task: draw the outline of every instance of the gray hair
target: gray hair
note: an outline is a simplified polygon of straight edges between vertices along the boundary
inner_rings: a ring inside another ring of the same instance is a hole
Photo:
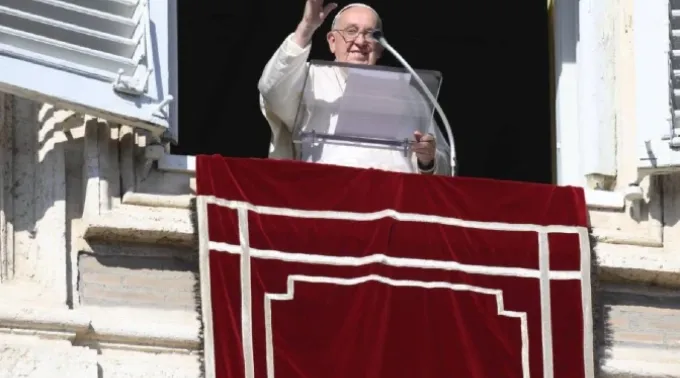
[[[382,30],[383,25],[380,17],[376,10],[368,5],[361,3],[353,3],[344,7],[338,11],[332,22],[331,29],[335,29],[336,25],[339,20],[341,15],[348,9],[356,7],[360,7],[371,10],[374,14],[376,18],[376,25],[377,29]]]

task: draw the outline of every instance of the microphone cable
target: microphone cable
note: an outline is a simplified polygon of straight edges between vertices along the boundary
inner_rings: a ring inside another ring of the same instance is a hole
[[[450,149],[450,159],[451,175],[455,177],[456,167],[456,152],[452,129],[446,116],[443,110],[434,95],[429,89],[422,79],[404,58],[389,44],[380,30],[376,30],[372,32],[371,37],[375,40],[387,50],[411,73],[418,84],[425,93],[428,98],[441,118],[449,141]]]

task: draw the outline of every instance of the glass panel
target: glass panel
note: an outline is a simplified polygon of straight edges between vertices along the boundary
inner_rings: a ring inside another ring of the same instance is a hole
[[[339,144],[388,148],[393,149],[407,149],[415,130],[424,134],[432,131],[433,107],[410,73],[405,70],[390,67],[359,65],[332,62],[312,61],[308,70],[294,128],[294,142],[300,144],[314,143]],[[433,71],[417,71],[432,93],[437,97],[441,83],[441,73]]]

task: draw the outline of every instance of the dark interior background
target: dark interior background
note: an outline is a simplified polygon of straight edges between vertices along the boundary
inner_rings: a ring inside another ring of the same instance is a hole
[[[452,125],[458,153],[459,175],[550,183],[552,179],[552,157],[547,10],[545,0],[445,2],[430,0],[416,2],[365,1],[381,13],[387,39],[415,68],[441,70],[444,80],[439,99]],[[218,154],[235,157],[267,157],[270,129],[259,110],[257,82],[265,64],[286,36],[294,30],[302,14],[304,0],[262,0],[196,4],[186,1],[179,3],[180,115],[180,143],[171,150],[177,154]],[[312,59],[332,59],[324,39],[331,23],[327,20],[313,39]],[[396,60],[386,52],[380,64],[398,66]],[[350,2],[339,2],[340,8]]]

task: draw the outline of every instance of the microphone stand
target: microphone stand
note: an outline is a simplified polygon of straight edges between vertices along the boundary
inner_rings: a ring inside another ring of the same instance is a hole
[[[451,175],[454,176],[456,167],[456,151],[454,142],[453,133],[448,120],[443,110],[437,100],[422,79],[404,58],[388,43],[383,34],[382,31],[377,30],[372,33],[371,37],[374,39],[394,56],[411,74],[433,105],[440,116],[444,125],[450,145],[450,157]]]

